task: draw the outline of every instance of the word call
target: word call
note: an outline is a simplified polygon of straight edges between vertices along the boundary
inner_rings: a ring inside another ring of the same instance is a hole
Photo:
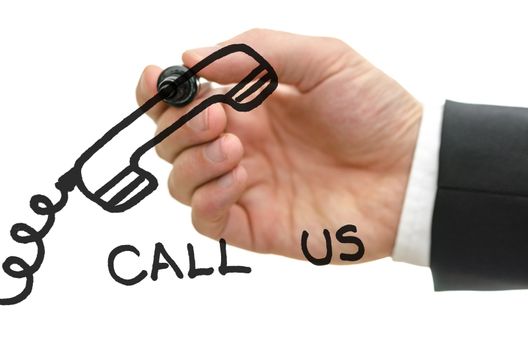
[[[132,253],[139,257],[140,253],[138,249],[131,245],[120,245],[111,251],[108,258],[108,269],[111,276],[116,282],[127,286],[131,286],[139,283],[147,277],[148,273],[145,269],[141,270],[135,277],[126,278],[117,274],[115,267],[115,261],[118,256],[126,252]],[[160,270],[171,268],[176,276],[180,279],[184,279],[184,274],[178,265],[166,250],[163,244],[159,242],[155,244],[153,259],[150,271],[150,276],[153,281],[156,281]],[[222,275],[230,273],[250,273],[252,268],[245,266],[228,265],[227,261],[226,242],[223,238],[219,240],[220,252],[220,264],[217,271]],[[196,267],[194,248],[192,244],[188,242],[187,248],[189,267],[187,275],[190,279],[200,276],[212,275],[214,271],[213,267],[200,268]]]

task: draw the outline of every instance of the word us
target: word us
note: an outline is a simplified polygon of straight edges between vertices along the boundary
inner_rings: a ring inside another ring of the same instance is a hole
[[[357,246],[357,252],[352,254],[348,253],[341,253],[339,258],[343,261],[356,261],[362,258],[365,252],[364,246],[361,240],[355,236],[346,235],[346,233],[351,232],[356,233],[357,229],[355,225],[346,224],[336,231],[336,237],[337,241],[343,244],[352,244]],[[330,233],[327,229],[324,229],[323,234],[326,245],[326,256],[319,258],[314,257],[309,251],[307,244],[309,236],[309,234],[305,229],[302,233],[301,240],[301,249],[306,259],[313,264],[318,266],[330,264],[332,257],[332,245]]]

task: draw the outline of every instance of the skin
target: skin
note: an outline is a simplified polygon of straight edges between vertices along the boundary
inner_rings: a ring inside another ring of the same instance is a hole
[[[253,29],[214,47],[191,50],[182,54],[185,66],[192,66],[220,47],[234,43],[246,43],[266,58],[278,74],[280,86],[261,106],[250,112],[237,112],[225,105],[213,105],[157,146],[158,155],[173,165],[168,182],[170,193],[177,200],[192,207],[192,221],[197,231],[216,240],[222,237],[230,244],[256,252],[271,253],[303,259],[300,239],[303,229],[309,232],[308,248],[313,256],[322,257],[327,253],[322,230],[329,229],[333,242],[333,263],[340,263],[339,252],[354,253],[358,248],[351,244],[341,244],[335,240],[335,231],[345,224],[355,224],[359,231],[354,235],[362,240],[366,251],[360,262],[391,256],[394,244],[422,113],[420,104],[396,82],[372,65],[347,45],[337,39],[303,36],[269,30]],[[256,65],[246,56],[237,54],[221,59],[199,73],[205,79],[226,85],[236,83]],[[215,91],[208,90],[191,105],[184,108],[174,108],[161,103],[149,111],[159,132],[176,120],[199,101]],[[137,86],[137,100],[140,105],[157,92],[155,84],[162,68],[148,65],[144,71]]]

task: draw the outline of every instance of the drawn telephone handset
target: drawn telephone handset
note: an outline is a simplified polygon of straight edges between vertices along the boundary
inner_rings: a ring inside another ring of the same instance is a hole
[[[10,256],[2,264],[3,271],[12,278],[26,279],[25,288],[16,296],[9,298],[0,298],[0,305],[8,305],[15,304],[23,300],[31,293],[34,276],[42,264],[44,257],[44,238],[54,224],[56,213],[63,209],[67,202],[69,193],[77,187],[88,199],[96,203],[105,210],[111,212],[123,212],[136,205],[157,188],[158,182],[153,174],[139,166],[139,161],[143,155],[209,106],[216,103],[224,103],[239,111],[249,111],[260,105],[278,86],[278,78],[273,68],[263,57],[250,47],[244,44],[234,44],[222,48],[208,56],[186,71],[158,83],[158,93],[108,131],[79,157],[72,168],[60,177],[55,185],[62,195],[55,204],[46,196],[36,195],[31,198],[30,207],[36,214],[48,217],[39,231],[24,223],[17,223],[11,227],[11,236],[16,242],[24,244],[35,243],[37,247],[37,254],[33,264],[29,264],[20,257]],[[175,94],[181,94],[181,87],[191,79],[195,79],[200,71],[217,60],[235,53],[244,53],[256,62],[256,66],[241,80],[224,93],[212,95],[202,101],[168,127],[133,151],[128,164],[110,178],[100,187],[90,188],[83,179],[83,168],[91,159],[120,133],[160,101],[164,100],[170,103]],[[104,195],[118,188],[110,197]]]

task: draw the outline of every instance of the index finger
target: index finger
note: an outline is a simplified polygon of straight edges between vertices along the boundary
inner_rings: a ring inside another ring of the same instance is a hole
[[[148,65],[144,70],[139,80],[136,90],[136,98],[137,102],[141,107],[145,102],[158,93],[157,86],[157,80],[162,70],[161,68],[153,65]],[[156,123],[159,118],[169,106],[165,103],[159,102],[150,109],[147,113]]]

